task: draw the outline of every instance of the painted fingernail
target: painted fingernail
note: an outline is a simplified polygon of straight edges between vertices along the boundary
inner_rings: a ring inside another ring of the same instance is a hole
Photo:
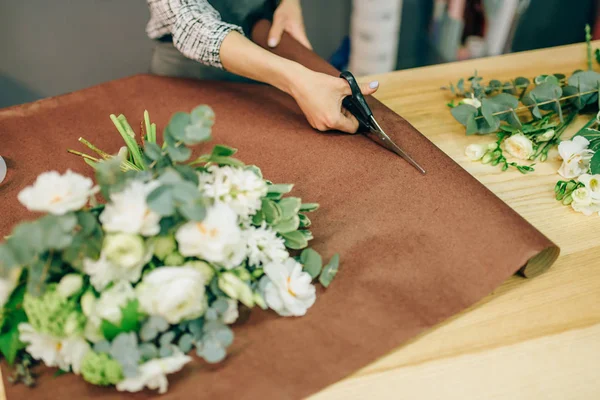
[[[277,44],[277,39],[275,38],[270,38],[268,41],[268,46],[271,47],[275,47]]]
[[[379,82],[377,81],[373,81],[371,82],[370,82],[369,86],[371,89],[375,89],[378,88],[379,84]]]

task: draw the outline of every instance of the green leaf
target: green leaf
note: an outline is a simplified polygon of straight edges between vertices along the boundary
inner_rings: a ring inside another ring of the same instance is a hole
[[[254,165],[249,165],[244,168],[247,170],[249,170],[256,174],[258,177],[262,179],[263,177],[262,172],[259,167],[258,167]]]
[[[112,340],[120,334],[124,332],[137,332],[140,325],[140,318],[141,314],[138,310],[138,300],[129,300],[125,306],[121,308],[122,317],[120,325],[116,325],[106,320],[102,320],[101,329],[105,338],[109,340]]]
[[[150,142],[146,142],[144,146],[144,153],[149,159],[154,161],[159,160],[162,156],[162,149],[155,143]]]
[[[477,116],[477,108],[471,105],[465,104],[461,104],[451,109],[451,113],[456,120],[466,127],[470,117],[471,118]]]
[[[167,216],[175,214],[175,202],[173,197],[172,188],[168,185],[162,185],[150,192],[146,199],[149,207],[158,214],[162,216]]]
[[[136,334],[133,332],[123,332],[114,338],[111,344],[110,352],[109,353],[111,357],[121,364],[124,377],[133,377],[137,375],[138,371],[138,363],[141,358],[141,353],[138,348],[138,343]]]
[[[96,260],[99,256],[101,251],[104,235],[100,225],[95,215],[90,212],[82,211],[76,213],[78,224],[80,229],[73,238],[71,245],[64,250],[62,254],[63,260],[76,268],[81,268],[85,258]]]
[[[228,157],[234,155],[237,151],[237,149],[223,145],[215,145],[211,153],[211,155],[215,156],[219,156]]]
[[[215,118],[215,114],[211,107],[207,105],[199,105],[191,111],[190,116],[192,124],[199,124],[208,127],[212,127],[214,123]]]
[[[183,144],[181,140],[177,140],[172,136],[171,132],[167,129],[164,134],[166,147],[165,148],[168,154],[172,161],[177,162],[184,162],[190,158],[191,154],[191,150]]]
[[[303,203],[305,204],[301,204],[299,211],[300,212],[311,212],[316,210],[319,208],[319,204],[317,203]]]
[[[278,204],[271,200],[267,199],[262,199],[262,211],[264,215],[265,220],[269,225],[273,225],[279,222],[282,216],[282,211]]]
[[[278,204],[281,209],[282,213],[282,218],[287,219],[291,218],[293,216],[297,215],[300,209],[301,203],[301,199],[296,197],[287,197],[279,201]]]
[[[211,156],[210,158],[210,162],[217,164],[221,166],[226,165],[238,167],[243,167],[245,164],[241,161],[232,157],[224,156]]]
[[[305,270],[313,279],[317,277],[321,273],[322,267],[322,259],[321,255],[311,248],[306,248],[308,249],[303,250],[300,256],[300,261],[303,265]]]
[[[592,175],[599,174],[600,174],[600,152],[596,152],[590,161],[590,170]]]
[[[195,125],[190,125],[184,128],[184,135],[183,142],[188,145],[192,145],[197,144],[210,139],[211,135],[211,128],[203,126]]]
[[[252,216],[252,224],[258,226],[260,226],[264,220],[264,215],[261,209],[257,213]]]
[[[300,231],[292,231],[294,232],[283,233],[279,234],[284,238],[285,246],[291,249],[297,249],[297,250],[305,248],[308,244],[308,241],[304,234]]]
[[[2,330],[0,336],[0,351],[4,356],[9,364],[12,365],[19,350],[26,346],[19,340],[18,324],[27,322],[27,316],[22,307],[23,300],[26,289],[25,285],[20,285],[13,291],[4,307],[3,314],[4,321],[2,326]]]
[[[286,233],[294,231],[298,229],[300,222],[298,215],[294,215],[290,218],[286,219],[280,221],[276,224],[271,227],[277,232],[282,233]]]
[[[206,215],[206,209],[203,203],[194,202],[196,203],[188,203],[178,206],[178,209],[182,216],[192,221],[203,221]]]
[[[482,102],[481,109],[482,114],[488,124],[488,125],[492,126],[496,124],[498,119],[498,118],[493,115],[493,112],[492,103],[489,99],[485,98],[483,98],[481,102]]]
[[[300,224],[300,228],[305,228],[310,226],[311,225],[311,221],[310,220],[306,215],[302,214],[298,214]]]
[[[187,165],[181,164],[175,164],[177,165],[173,165],[173,167],[185,180],[190,182],[197,186],[199,182],[197,171],[193,168]]]
[[[573,74],[568,80],[568,85],[575,87],[578,93],[591,92],[595,93],[587,93],[583,95],[580,95],[580,104],[586,105],[594,103],[598,100],[598,94],[597,92],[600,87],[600,74],[594,71],[581,71]]]
[[[292,184],[275,184],[271,185],[267,185],[267,193],[271,193],[284,194],[288,193],[292,190],[294,185]]]
[[[322,272],[319,277],[319,281],[323,286],[327,288],[337,273],[339,268],[339,255],[335,254],[331,259],[327,265],[323,268]]]

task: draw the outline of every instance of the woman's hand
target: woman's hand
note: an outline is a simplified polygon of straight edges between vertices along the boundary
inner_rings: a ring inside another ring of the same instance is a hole
[[[276,47],[279,43],[284,31],[290,34],[295,39],[307,48],[312,49],[312,47],[306,35],[300,3],[300,0],[283,0],[274,13],[272,26],[269,33],[268,40],[268,45],[271,47]]]
[[[342,100],[347,96],[352,94],[349,84],[346,80],[304,68],[301,73],[297,73],[289,92],[298,104],[312,127],[320,131],[337,130],[349,133],[355,133],[359,126],[358,120],[342,106]],[[378,81],[360,84],[361,91],[365,96],[375,93],[378,87]]]

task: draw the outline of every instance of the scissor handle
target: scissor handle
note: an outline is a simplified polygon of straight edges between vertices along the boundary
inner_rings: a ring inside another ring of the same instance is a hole
[[[347,96],[342,100],[342,105],[356,117],[360,125],[359,130],[364,129],[369,129],[371,124],[370,120],[373,114],[365,99],[355,78],[351,72],[347,71],[343,71],[339,76],[347,81],[352,91],[352,95]]]

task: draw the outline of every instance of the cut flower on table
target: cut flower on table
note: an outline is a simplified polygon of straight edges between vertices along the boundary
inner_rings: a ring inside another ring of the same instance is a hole
[[[326,288],[337,272],[339,260],[337,254],[323,267],[321,255],[309,247],[311,222],[307,215],[319,206],[288,195],[294,185],[273,183],[264,179],[258,166],[247,166],[233,157],[237,150],[217,144],[210,153],[191,160],[191,146],[209,140],[214,119],[213,110],[201,105],[190,112],[174,114],[164,132],[164,143],[157,143],[156,128],[145,112],[141,135],[135,133],[124,116],[110,116],[126,145],[114,157],[81,139],[97,156],[77,152],[95,171],[96,182],[77,173],[52,171],[41,174],[32,186],[24,188],[17,197],[28,210],[48,213],[36,221],[19,224],[0,248],[0,299],[3,308],[0,335],[0,351],[10,363],[18,362],[19,371],[28,371],[37,362],[77,374],[94,385],[114,385],[118,391],[136,392],[146,388],[163,393],[168,389],[167,375],[179,371],[192,361],[191,350],[210,364],[222,361],[235,337],[229,326],[238,320],[240,307],[270,309],[282,316],[304,316],[316,300],[316,279]],[[31,372],[17,374],[28,386],[33,384]],[[107,202],[97,206],[98,191]]]

